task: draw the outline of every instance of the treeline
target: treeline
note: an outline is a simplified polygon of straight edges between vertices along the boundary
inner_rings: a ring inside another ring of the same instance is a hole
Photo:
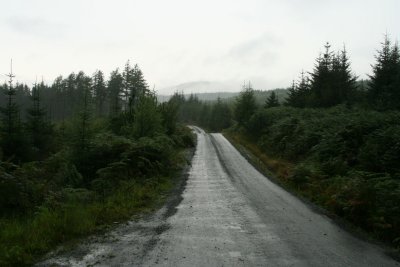
[[[258,104],[254,91],[250,85],[245,86],[233,105],[226,106],[231,112],[210,114],[215,105],[221,105],[221,100],[214,104],[199,103],[195,97],[188,98],[182,107],[184,120],[215,130],[227,129],[227,135],[248,147],[274,171],[278,174],[283,182],[297,191],[325,208],[333,214],[343,217],[372,234],[379,239],[391,242],[396,248],[400,246],[400,84],[400,56],[398,46],[385,37],[381,49],[377,52],[376,61],[372,66],[372,73],[367,81],[357,81],[356,75],[352,72],[350,62],[345,49],[335,53],[330,51],[330,46],[326,44],[324,53],[317,58],[313,71],[309,73],[302,72],[299,81],[294,82],[285,101],[279,101],[275,93],[271,93],[268,98],[262,105]],[[215,117],[220,121],[220,127],[209,127]],[[222,118],[216,117],[221,114],[229,114]],[[190,102],[197,103],[191,106]]]
[[[173,186],[175,174],[184,162],[183,150],[194,145],[193,135],[189,129],[178,124],[178,108],[171,102],[161,104],[157,102],[155,93],[150,90],[137,64],[132,68],[128,62],[121,74],[118,70],[112,72],[107,82],[99,70],[91,77],[81,72],[69,75],[66,79],[59,77],[50,87],[41,82],[31,87],[19,85],[14,86],[11,73],[9,83],[1,88],[4,93],[1,111],[0,142],[0,266],[19,266],[32,264],[40,256],[61,242],[97,231],[114,222],[126,219],[136,212],[151,208]]]
[[[171,98],[168,103],[172,104],[176,106],[178,111],[177,118],[180,121],[186,124],[192,124],[200,126],[210,131],[218,132],[231,126],[233,122],[233,116],[232,112],[231,107],[228,103],[219,98],[215,101],[211,102],[200,101],[196,95],[192,94],[187,98],[181,93],[175,93]]]
[[[368,108],[372,108],[378,110],[391,110],[400,108],[400,59],[399,48],[397,43],[393,45],[388,36],[386,36],[381,48],[376,56],[376,61],[372,68],[372,73],[369,77],[369,81],[365,83],[361,81],[357,83],[357,78],[351,69],[351,65],[345,48],[337,53],[331,52],[329,43],[325,47],[325,52],[317,58],[313,71],[307,74],[302,72],[299,80],[293,84],[289,91],[289,96],[286,104],[290,106],[303,108],[306,107],[331,107],[340,104],[352,105],[354,104]]]

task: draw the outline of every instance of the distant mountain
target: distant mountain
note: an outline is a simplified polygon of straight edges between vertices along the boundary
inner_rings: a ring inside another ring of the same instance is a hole
[[[235,83],[225,82],[200,81],[195,81],[193,82],[189,82],[180,84],[173,86],[162,88],[158,90],[158,94],[163,95],[169,95],[175,92],[181,92],[185,94],[198,93],[224,92],[240,91],[240,86]]]
[[[217,100],[218,97],[224,100],[227,99],[235,98],[239,93],[240,92],[216,92],[212,93],[192,93],[195,95],[196,95],[199,100],[204,101],[213,101]],[[158,100],[159,102],[163,102],[168,101],[171,97],[171,95],[158,95]],[[191,94],[191,93],[187,94],[184,94],[185,98],[188,98]]]
[[[192,93],[197,96],[199,100],[204,101],[216,101],[219,96],[223,101],[228,103],[233,105],[233,103],[240,92],[215,92],[211,93]],[[263,105],[272,92],[275,92],[280,103],[284,103],[288,93],[288,89],[274,89],[272,90],[254,90],[254,94],[258,105]],[[158,95],[158,101],[163,102],[168,101],[172,95]],[[185,98],[189,98],[190,94],[189,92],[188,94],[184,94]]]
[[[273,89],[271,90],[254,90],[254,94],[256,101],[257,104],[261,106],[264,105],[267,99],[271,94],[273,92],[275,92],[276,95],[280,104],[281,104],[285,103],[288,93],[288,89]],[[229,97],[231,98],[227,98],[225,101],[229,103],[233,103],[235,101],[236,97]]]

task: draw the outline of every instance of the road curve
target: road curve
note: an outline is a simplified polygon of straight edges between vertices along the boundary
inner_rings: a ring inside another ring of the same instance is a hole
[[[134,265],[149,266],[331,266],[400,266],[398,262],[385,255],[381,248],[361,240],[344,231],[325,216],[314,211],[307,205],[269,180],[248,163],[232,145],[220,134],[207,134],[199,128],[193,127],[197,134],[197,148],[182,199],[175,214],[165,218],[165,222],[146,222],[146,227],[121,230],[114,235],[116,240],[110,245],[108,240],[96,245],[79,259],[59,261],[55,266],[130,266]],[[151,236],[146,239],[145,228],[155,224],[162,230],[152,232]],[[148,248],[144,251],[139,249],[144,243]]]

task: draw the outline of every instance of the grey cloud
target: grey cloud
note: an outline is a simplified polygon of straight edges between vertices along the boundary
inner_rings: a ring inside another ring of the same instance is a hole
[[[279,39],[274,36],[270,34],[264,34],[259,37],[237,45],[232,47],[224,57],[234,61],[243,63],[252,64],[260,64],[271,63],[271,64],[277,60],[277,54],[275,50],[282,43]]]
[[[29,17],[13,16],[6,19],[6,23],[12,31],[22,34],[45,38],[57,39],[65,34],[66,28],[65,26],[61,24],[56,22],[52,22],[41,18],[35,17]]]

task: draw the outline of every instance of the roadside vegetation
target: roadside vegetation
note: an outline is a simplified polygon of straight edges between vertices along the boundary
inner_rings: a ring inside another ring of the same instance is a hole
[[[372,73],[366,81],[358,80],[352,70],[346,49],[332,53],[329,43],[325,47],[325,51],[316,60],[314,68],[310,73],[302,72],[298,81],[293,81],[284,102],[279,101],[275,93],[271,93],[263,105],[258,104],[254,91],[250,85],[245,85],[235,103],[230,105],[219,100],[213,104],[196,101],[195,96],[186,100],[185,119],[213,131],[224,131],[231,141],[242,144],[260,158],[278,177],[285,184],[332,213],[345,219],[368,232],[376,238],[384,241],[395,247],[400,248],[400,75],[400,54],[398,46],[386,37],[372,66]],[[196,105],[188,105],[192,101]]]
[[[30,88],[26,85],[18,84],[14,85],[12,72],[9,83],[0,86],[1,121],[0,146],[0,266],[19,266],[30,265],[58,244],[94,233],[129,218],[138,213],[152,209],[163,199],[174,186],[179,172],[186,161],[184,155],[185,149],[194,146],[194,137],[189,129],[177,123],[179,107],[174,102],[158,103],[154,92],[149,89],[139,66],[130,67],[129,61],[122,72],[114,70],[106,82],[102,72],[98,71],[91,77],[82,72],[57,78],[51,86],[39,82]]]

